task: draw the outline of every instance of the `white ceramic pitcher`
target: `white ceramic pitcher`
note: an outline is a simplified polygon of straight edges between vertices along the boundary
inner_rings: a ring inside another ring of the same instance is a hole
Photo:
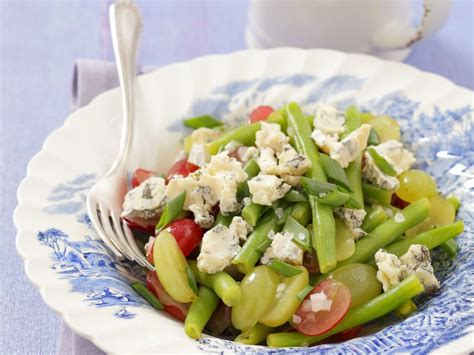
[[[448,17],[451,6],[451,0],[250,0],[249,15],[246,35],[247,45],[252,48],[264,48],[284,46],[293,46],[305,48],[330,48],[344,51],[374,54],[386,59],[403,60],[410,52],[411,46],[439,29]]]

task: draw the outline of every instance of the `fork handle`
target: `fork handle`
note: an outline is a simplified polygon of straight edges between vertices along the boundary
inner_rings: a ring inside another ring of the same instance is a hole
[[[138,7],[131,1],[125,1],[121,0],[111,5],[109,10],[110,28],[113,46],[117,67],[120,86],[122,95],[123,121],[119,151],[117,158],[114,164],[107,174],[109,175],[119,169],[123,169],[122,173],[125,173],[132,143],[133,131],[134,109],[134,80],[136,73],[136,58],[138,45],[143,26],[142,19]]]

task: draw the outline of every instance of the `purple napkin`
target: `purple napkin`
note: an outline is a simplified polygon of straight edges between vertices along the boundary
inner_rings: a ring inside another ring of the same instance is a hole
[[[74,66],[72,88],[71,111],[76,110],[88,104],[99,94],[105,91],[119,86],[117,72],[114,62],[110,62],[94,60],[77,60]],[[59,336],[57,352],[58,355],[70,354],[71,355],[92,355],[105,354],[99,349],[91,342],[84,338],[77,335],[63,322],[61,322]],[[156,67],[150,66],[139,66],[137,69],[137,74],[145,73],[156,69]]]

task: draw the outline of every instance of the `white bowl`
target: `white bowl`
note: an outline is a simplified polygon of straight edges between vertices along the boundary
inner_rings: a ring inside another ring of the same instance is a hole
[[[459,239],[460,251],[454,262],[439,252],[435,257],[436,272],[442,283],[442,289],[430,299],[420,299],[419,311],[405,321],[390,325],[377,333],[339,344],[318,346],[307,350],[356,353],[372,351],[387,353],[398,351],[423,353],[437,349],[463,351],[471,346],[469,335],[473,322],[473,262],[470,254],[473,249],[472,227],[474,174],[473,132],[472,117],[473,94],[438,76],[422,72],[403,64],[388,62],[364,55],[349,55],[335,51],[282,48],[262,51],[244,51],[227,55],[209,56],[164,67],[138,79],[136,92],[138,124],[130,171],[137,167],[163,171],[173,162],[179,149],[179,141],[185,131],[181,123],[182,118],[209,113],[236,125],[244,121],[253,107],[264,104],[277,107],[292,100],[299,101],[305,110],[311,111],[317,101],[329,101],[343,108],[352,103],[377,113],[391,115],[399,120],[405,139],[417,153],[418,165],[428,170],[436,179],[443,193],[454,192],[464,201],[459,216],[466,221],[467,230]],[[237,352],[255,350],[264,352],[269,348],[241,346],[230,341],[206,337],[196,342],[185,336],[182,324],[151,308],[128,285],[139,270],[132,264],[116,262],[96,238],[85,211],[85,197],[89,188],[109,167],[117,151],[121,118],[119,90],[113,90],[99,96],[88,106],[72,114],[61,127],[48,137],[42,149],[30,162],[26,177],[18,189],[19,203],[13,218],[18,229],[17,248],[24,260],[27,276],[39,289],[44,301],[60,315],[75,332],[91,340],[104,351],[113,353],[134,352]]]

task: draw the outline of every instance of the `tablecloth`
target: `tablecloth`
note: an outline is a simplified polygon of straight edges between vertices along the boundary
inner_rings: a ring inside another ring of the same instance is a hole
[[[113,57],[107,23],[107,10],[110,0],[1,0],[0,5],[0,215],[0,234],[2,250],[0,261],[0,354],[55,354],[58,345],[59,319],[42,301],[38,291],[26,279],[21,261],[15,250],[15,230],[12,220],[13,211],[16,204],[16,190],[25,173],[27,164],[34,153],[38,151],[47,135],[63,123],[69,112],[73,63],[78,58],[91,58],[111,61]],[[138,0],[144,16],[145,29],[138,62],[159,65],[190,59],[207,53],[223,53],[245,48],[244,33],[248,0]],[[474,31],[474,2],[470,0],[456,0],[449,20],[443,29],[432,37],[417,45],[406,62],[419,68],[442,75],[462,86],[474,89],[474,43],[471,38]],[[76,349],[88,351],[84,344],[78,342]]]

